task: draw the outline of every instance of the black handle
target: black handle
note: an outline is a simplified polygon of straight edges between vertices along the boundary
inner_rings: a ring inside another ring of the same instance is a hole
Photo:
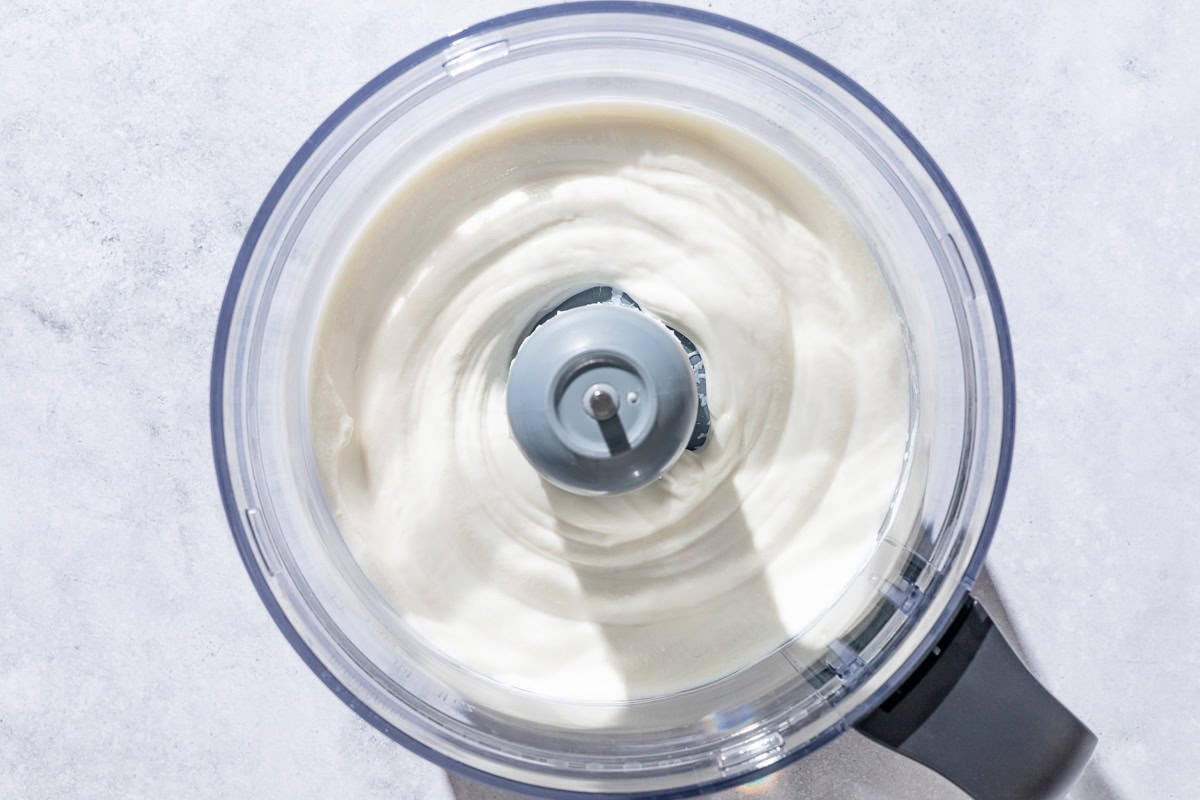
[[[946,633],[909,678],[896,692],[856,726],[868,737],[942,774],[977,800],[1048,800],[1061,796],[1080,774],[1096,744],[1096,736],[1037,682],[1015,654],[978,600],[968,596]]]

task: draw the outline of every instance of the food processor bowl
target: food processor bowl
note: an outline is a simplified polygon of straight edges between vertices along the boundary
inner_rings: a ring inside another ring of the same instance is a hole
[[[301,657],[343,701],[380,731],[432,761],[495,785],[543,796],[690,796],[757,778],[816,749],[853,726],[940,771],[978,797],[1053,796],[1081,767],[1095,739],[1026,674],[969,592],[980,569],[1000,511],[1010,463],[1014,423],[1013,364],[1000,296],[980,240],[946,177],[901,123],[856,83],[814,55],[765,31],[713,14],[657,4],[600,2],[535,8],[484,22],[422,48],[373,79],[325,120],[286,167],[251,224],[229,283],[218,326],[211,384],[212,430],[217,473],[230,525],[251,579],[268,611]],[[309,369],[319,314],[340,262],[394,187],[456,142],[516,115],[585,101],[645,103],[701,116],[749,136],[787,159],[823,190],[857,227],[887,281],[906,336],[911,387],[909,435],[903,476],[871,558],[804,639],[828,642],[819,649],[795,640],[733,674],[687,691],[621,703],[582,703],[531,695],[465,669],[428,646],[377,593],[348,550],[321,489],[309,431]]]

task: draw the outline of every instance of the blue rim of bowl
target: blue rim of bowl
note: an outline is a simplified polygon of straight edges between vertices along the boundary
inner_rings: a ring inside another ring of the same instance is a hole
[[[595,0],[529,8],[480,22],[420,48],[377,75],[337,108],[299,148],[269,191],[244,237],[225,293],[216,329],[210,387],[210,419],[216,474],[228,522],[241,557],[260,598],[283,635],[308,666],[340,700],[379,731],[429,762],[488,785],[543,798],[617,799],[694,797],[758,780],[797,761],[837,737],[870,711],[904,681],[941,635],[981,569],[995,531],[1009,478],[1015,429],[1015,379],[1009,328],[994,273],[974,224],[944,173],[910,131],[877,99],[840,70],[792,42],[757,27],[721,15],[667,4],[621,0]],[[577,15],[618,13],[675,18],[729,31],[773,48],[818,71],[863,104],[898,137],[924,169],[942,195],[963,232],[979,266],[987,299],[993,314],[1000,358],[1002,415],[999,464],[982,532],[963,576],[938,620],[900,669],[896,670],[872,696],[848,713],[841,722],[778,761],[754,771],[668,791],[603,793],[569,791],[523,783],[497,776],[451,758],[405,734],[360,701],[344,684],[331,674],[298,633],[272,593],[258,565],[233,488],[225,445],[224,375],[231,322],[247,267],[265,224],[272,215],[283,193],[316,149],[345,118],[388,83],[463,38],[526,22]]]

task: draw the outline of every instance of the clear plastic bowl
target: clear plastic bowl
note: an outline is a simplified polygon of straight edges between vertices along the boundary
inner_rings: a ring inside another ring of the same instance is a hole
[[[230,280],[218,327],[211,390],[213,438],[220,487],[240,554],[266,607],[295,649],[333,691],[372,725],[425,757],[483,780],[535,794],[683,795],[751,780],[825,744],[882,702],[913,669],[946,626],[981,567],[1006,485],[1013,428],[1013,378],[1006,326],[993,275],[972,224],[947,181],[927,153],[882,105],[839,71],[799,47],[747,25],[702,12],[652,4],[590,3],[542,7],[485,22],[423,48],[376,77],[324,122],[283,171],[252,224]],[[789,158],[832,196],[860,229],[891,286],[908,337],[913,409],[905,478],[874,556],[822,621],[835,633],[823,651],[787,646],[733,675],[690,691],[606,708],[522,695],[450,664],[412,635],[370,586],[342,540],[322,494],[308,432],[308,368],[318,314],[339,262],[361,227],[396,183],[461,138],[520,112],[591,100],[639,101],[686,110],[740,130]]]

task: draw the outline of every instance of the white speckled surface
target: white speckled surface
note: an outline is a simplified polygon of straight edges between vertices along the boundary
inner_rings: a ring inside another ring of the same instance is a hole
[[[207,410],[209,352],[219,301],[242,234],[270,183],[300,143],[343,98],[388,64],[437,35],[520,5],[516,2],[164,3],[6,3],[0,11],[0,798],[114,797],[397,798],[480,800],[501,796],[445,774],[382,738],[335,699],[291,651],[259,605],[228,535],[210,464]],[[1007,5],[723,0],[707,5],[799,41],[854,76],[910,126],[956,183],[989,248],[1009,310],[1018,364],[1019,428],[1013,479],[990,567],[1034,669],[1101,737],[1099,761],[1072,796],[1077,800],[1192,800],[1200,789],[1200,581],[1200,458],[1200,222],[1199,10],[1186,4],[1035,4],[1021,12]],[[849,736],[757,788],[722,796],[896,800],[962,797],[920,768]]]

